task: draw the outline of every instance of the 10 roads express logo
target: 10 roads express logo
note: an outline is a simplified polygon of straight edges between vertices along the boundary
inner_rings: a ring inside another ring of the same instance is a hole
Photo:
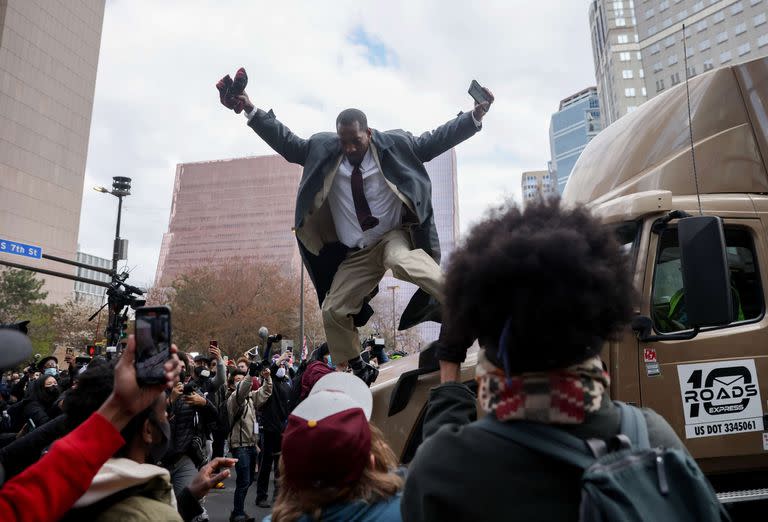
[[[743,360],[683,365],[678,365],[678,371],[686,425],[686,436],[689,438],[741,432],[762,430],[762,410],[758,383],[754,360]]]
[[[701,407],[708,415],[719,415],[742,412],[748,406],[751,397],[757,396],[758,392],[756,383],[752,383],[752,376],[747,368],[740,366],[717,368],[708,373],[702,385],[702,369],[694,370],[687,382],[693,387],[685,392],[684,400],[690,407],[690,418],[695,418],[700,416]],[[722,386],[715,386],[716,382]]]

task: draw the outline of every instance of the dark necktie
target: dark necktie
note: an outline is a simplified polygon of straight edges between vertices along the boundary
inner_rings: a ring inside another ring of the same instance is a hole
[[[351,177],[351,186],[353,199],[357,218],[362,230],[365,231],[375,227],[379,224],[379,219],[372,215],[364,190],[363,177],[360,169],[360,165],[354,165]]]

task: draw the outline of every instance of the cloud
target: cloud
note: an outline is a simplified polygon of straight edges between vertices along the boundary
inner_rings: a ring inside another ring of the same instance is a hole
[[[278,117],[300,136],[331,129],[337,113],[348,106],[364,109],[372,126],[383,129],[402,128],[418,133],[431,129],[472,106],[466,91],[473,77],[492,90],[498,100],[484,122],[483,132],[457,147],[461,228],[481,218],[486,208],[508,197],[519,198],[521,171],[545,168],[549,156],[548,121],[561,99],[595,82],[587,17],[588,1],[546,2],[503,0],[468,3],[457,0],[388,1],[280,2],[235,0],[207,1],[167,0],[108,0],[105,14],[85,185],[110,185],[112,175],[133,177],[133,193],[125,201],[121,236],[130,240],[129,261],[134,285],[153,282],[162,235],[166,231],[176,163],[273,153],[245,124],[244,118],[220,107],[214,84],[221,77],[245,65],[249,75],[248,94],[259,107],[274,109]],[[112,196],[84,191],[80,232],[81,249],[110,258],[117,202]]]

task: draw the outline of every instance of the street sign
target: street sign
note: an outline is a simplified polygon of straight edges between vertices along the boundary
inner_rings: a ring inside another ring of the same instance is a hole
[[[17,255],[31,258],[40,259],[42,258],[42,249],[39,247],[2,239],[0,237],[0,253],[4,253]]]

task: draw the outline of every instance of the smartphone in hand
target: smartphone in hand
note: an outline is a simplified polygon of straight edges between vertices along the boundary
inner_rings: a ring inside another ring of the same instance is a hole
[[[473,99],[478,103],[488,102],[490,101],[481,85],[475,80],[472,80],[471,84],[468,90],[468,92]]]
[[[166,306],[157,306],[155,307],[141,307],[136,309],[135,324],[136,355],[135,362],[137,380],[140,385],[151,384],[159,384],[165,382],[165,362],[170,359],[171,335],[171,318],[170,309]]]

